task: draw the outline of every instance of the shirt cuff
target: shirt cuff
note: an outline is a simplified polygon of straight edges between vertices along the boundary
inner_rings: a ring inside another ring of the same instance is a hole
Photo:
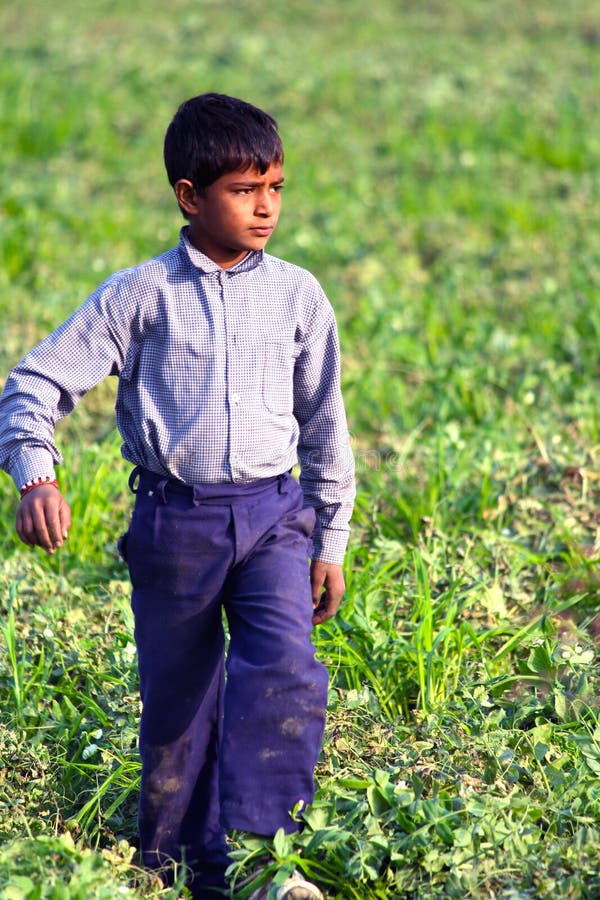
[[[323,527],[317,528],[313,536],[313,547],[312,560],[326,562],[338,565],[343,563],[348,541],[348,531]]]
[[[56,479],[56,474],[54,468],[54,461],[52,455],[46,450],[42,448],[34,448],[29,450],[17,459],[10,467],[9,472],[19,492],[27,483],[39,478],[52,480]]]

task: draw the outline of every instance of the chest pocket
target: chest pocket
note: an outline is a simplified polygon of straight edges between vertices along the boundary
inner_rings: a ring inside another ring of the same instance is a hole
[[[301,351],[301,345],[296,342],[268,341],[263,346],[262,394],[265,407],[272,413],[278,415],[291,415],[293,411],[294,397],[294,369],[295,363]]]

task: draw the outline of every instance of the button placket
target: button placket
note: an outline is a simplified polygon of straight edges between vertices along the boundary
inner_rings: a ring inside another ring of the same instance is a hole
[[[240,458],[239,449],[236,442],[236,436],[239,432],[236,421],[241,401],[241,395],[237,385],[238,375],[236,362],[235,343],[236,311],[234,299],[230,297],[228,272],[222,270],[219,274],[219,279],[223,308],[226,350],[226,371],[228,403],[229,453],[229,463],[232,479],[234,483],[240,480]]]

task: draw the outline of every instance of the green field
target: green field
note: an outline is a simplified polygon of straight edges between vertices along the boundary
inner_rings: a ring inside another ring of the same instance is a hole
[[[357,463],[359,495],[346,568],[347,598],[339,616],[316,631],[317,651],[331,671],[330,713],[315,802],[300,838],[278,838],[268,847],[273,877],[299,867],[321,885],[329,900],[401,898],[595,898],[600,896],[600,574],[596,565],[600,548],[600,3],[443,0],[339,0],[136,3],[126,0],[28,0],[1,4],[0,105],[0,377],[111,273],[176,244],[181,219],[162,168],[162,135],[178,103],[208,89],[242,96],[275,114],[286,146],[286,186],[281,224],[268,249],[315,272],[337,311],[344,356],[344,388]],[[102,900],[184,896],[183,890],[164,891],[136,866],[137,680],[127,577],[114,545],[128,518],[127,474],[113,422],[114,385],[109,382],[90,394],[58,431],[65,462],[58,475],[75,514],[69,542],[54,558],[21,546],[12,530],[17,493],[6,476],[0,484],[0,893],[3,900]],[[265,849],[240,834],[234,852],[242,874]]]

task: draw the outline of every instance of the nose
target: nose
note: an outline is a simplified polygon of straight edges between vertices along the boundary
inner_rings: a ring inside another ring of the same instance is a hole
[[[274,207],[272,194],[268,191],[261,191],[256,194],[256,203],[255,210],[256,214],[264,217],[268,217],[272,215]]]

